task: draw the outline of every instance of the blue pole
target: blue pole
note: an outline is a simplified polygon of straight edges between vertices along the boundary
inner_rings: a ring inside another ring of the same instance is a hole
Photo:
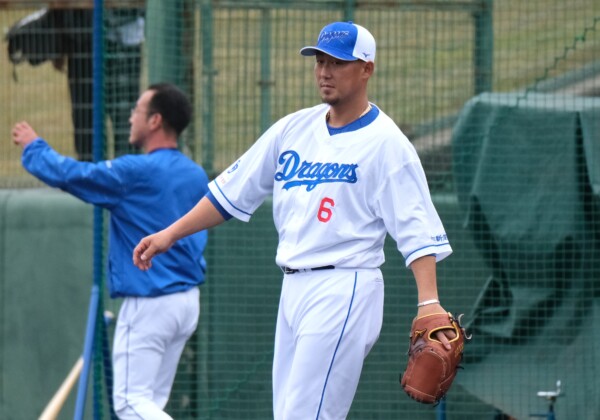
[[[75,411],[74,420],[82,420],[84,417],[85,404],[87,395],[87,387],[93,352],[96,318],[98,310],[99,293],[99,289],[97,285],[93,285],[92,288],[86,330],[86,335],[84,345],[84,352],[83,356],[84,362],[78,385],[78,390]]]
[[[436,408],[436,420],[446,420],[446,401],[445,397],[440,400],[440,401]]]
[[[84,363],[78,385],[78,391],[74,416],[74,420],[82,420],[84,415],[88,381],[93,358],[96,322],[97,322],[100,291],[102,283],[102,273],[103,257],[102,253],[103,241],[103,216],[101,207],[94,207],[94,274],[84,345]],[[93,157],[95,162],[102,160],[104,155],[104,127],[103,94],[103,0],[94,0],[93,19],[92,55],[93,73]]]

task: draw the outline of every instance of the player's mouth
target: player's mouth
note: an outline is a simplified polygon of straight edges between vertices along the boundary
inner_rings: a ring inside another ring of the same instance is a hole
[[[321,85],[320,83],[320,90],[324,93],[330,92],[331,90],[335,89],[334,86],[330,85],[331,84],[326,84],[322,83]]]

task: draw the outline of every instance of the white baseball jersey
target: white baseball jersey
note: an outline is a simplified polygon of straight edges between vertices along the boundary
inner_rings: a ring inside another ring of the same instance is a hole
[[[242,221],[247,221],[268,195],[273,194],[273,216],[279,239],[276,261],[278,265],[299,269],[332,265],[338,268],[378,268],[384,263],[383,243],[387,232],[396,241],[407,265],[419,257],[434,254],[439,262],[452,252],[443,226],[431,200],[424,172],[413,146],[391,119],[380,110],[374,121],[358,130],[330,135],[326,123],[327,104],[322,104],[287,115],[276,123],[236,162],[209,184],[210,191],[226,211]]]

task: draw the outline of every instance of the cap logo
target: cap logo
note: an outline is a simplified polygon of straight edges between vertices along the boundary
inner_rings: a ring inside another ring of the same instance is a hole
[[[318,42],[329,42],[336,39],[349,37],[348,36],[350,35],[349,31],[326,31],[322,33]]]
[[[364,28],[351,22],[334,22],[324,27],[319,33],[316,46],[306,46],[300,50],[300,54],[304,56],[314,56],[318,54],[326,54],[339,60],[348,61],[353,61],[359,59],[367,62],[375,60],[376,53],[375,48],[375,41],[372,35]]]

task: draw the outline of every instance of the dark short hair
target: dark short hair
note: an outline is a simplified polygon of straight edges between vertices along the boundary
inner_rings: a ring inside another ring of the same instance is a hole
[[[176,86],[170,83],[157,83],[149,86],[148,89],[155,92],[148,104],[148,116],[157,113],[163,117],[164,129],[174,131],[179,136],[191,121],[192,113],[192,105],[186,94]]]

